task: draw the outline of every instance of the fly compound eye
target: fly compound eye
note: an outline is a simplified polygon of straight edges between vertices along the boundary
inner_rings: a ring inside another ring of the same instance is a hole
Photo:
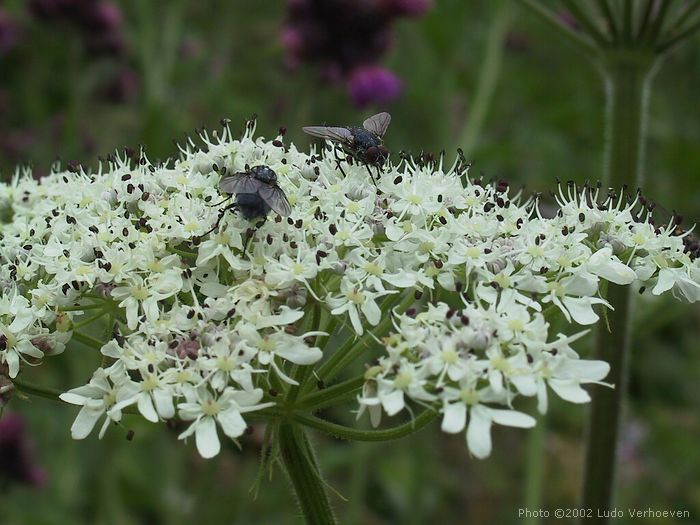
[[[370,146],[366,151],[365,155],[367,162],[371,164],[375,164],[379,161],[381,157],[381,153],[378,146]]]

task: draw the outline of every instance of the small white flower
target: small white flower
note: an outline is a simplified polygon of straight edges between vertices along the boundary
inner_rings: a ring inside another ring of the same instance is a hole
[[[219,454],[221,446],[216,428],[217,422],[221,427],[224,434],[233,439],[240,437],[248,426],[241,414],[252,411],[260,410],[274,405],[274,403],[259,403],[263,396],[262,390],[242,391],[231,388],[226,389],[221,395],[215,397],[205,388],[200,388],[188,396],[188,402],[178,404],[178,413],[181,418],[187,421],[193,421],[186,431],[180,434],[179,439],[185,439],[195,433],[196,447],[203,458],[210,458]]]

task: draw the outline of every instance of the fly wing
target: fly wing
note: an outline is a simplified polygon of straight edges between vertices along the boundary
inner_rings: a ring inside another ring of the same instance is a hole
[[[380,138],[383,137],[391,121],[391,115],[386,112],[381,112],[366,119],[363,123],[363,127]]]
[[[232,175],[223,177],[219,183],[219,188],[222,192],[230,194],[251,193],[256,193],[262,184],[249,173],[245,172],[241,172]]]
[[[270,206],[270,208],[280,215],[287,218],[291,213],[291,206],[283,190],[277,186],[273,185],[263,184],[259,187],[258,192],[259,196]]]
[[[352,133],[349,129],[342,127],[316,126],[307,126],[302,128],[304,132],[315,137],[321,138],[348,145],[352,144],[354,138]]]

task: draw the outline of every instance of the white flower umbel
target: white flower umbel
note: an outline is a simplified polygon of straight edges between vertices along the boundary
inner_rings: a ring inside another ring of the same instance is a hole
[[[570,346],[583,332],[577,325],[559,335],[550,333],[550,317],[559,314],[573,325],[594,324],[609,306],[600,293],[608,281],[657,294],[667,291],[690,301],[700,300],[700,271],[697,242],[671,222],[655,226],[640,201],[608,196],[599,189],[569,185],[559,188],[557,213],[552,219],[541,216],[537,200],[509,194],[508,185],[470,179],[461,161],[447,169],[441,160],[425,164],[406,159],[385,165],[375,184],[363,165],[342,163],[342,173],[332,152],[299,152],[293,145],[253,138],[253,124],[239,140],[228,129],[203,137],[203,148],[189,140],[179,159],[153,165],[143,154],[133,163],[118,155],[94,170],[57,170],[37,181],[26,169],[0,188],[0,363],[12,378],[68,345],[93,346],[104,361],[89,383],[63,394],[62,400],[82,406],[71,431],[76,439],[85,438],[103,416],[100,435],[127,410],[155,423],[178,418],[190,423],[180,437],[194,435],[198,451],[209,458],[220,450],[217,427],[236,440],[246,428],[245,414],[271,418],[294,413],[295,398],[305,410],[313,410],[304,400],[324,395],[314,390],[355,358],[369,363],[378,344],[384,351],[366,372],[364,385],[356,387],[361,413],[368,411],[375,426],[383,413],[390,416],[422,406],[441,413],[444,432],[465,432],[469,449],[478,458],[491,452],[490,427],[495,424],[529,428],[535,420],[515,408],[521,397],[536,398],[539,411],[546,411],[550,391],[567,402],[580,403],[590,400],[582,385],[606,380],[607,363],[583,360]],[[247,220],[233,209],[225,212],[217,229],[208,234],[226,203],[217,186],[222,176],[265,164],[275,171],[293,210],[286,219],[270,213],[265,222]],[[327,368],[308,369],[329,358]]]

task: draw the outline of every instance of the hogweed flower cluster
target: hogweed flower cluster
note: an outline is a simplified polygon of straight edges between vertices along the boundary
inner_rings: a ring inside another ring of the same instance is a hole
[[[565,333],[553,333],[551,319],[558,313],[572,325],[591,326],[609,306],[602,295],[608,281],[657,295],[667,291],[690,302],[700,300],[700,266],[695,256],[698,248],[672,222],[656,226],[640,200],[605,193],[598,188],[561,186],[558,195],[559,209],[553,218],[541,216],[537,199],[510,193],[506,182],[487,183],[469,178],[464,163],[420,162],[407,158],[386,165],[375,186],[365,167],[356,163],[338,170],[335,154],[324,151],[301,152],[278,137],[274,140],[255,139],[253,123],[239,140],[229,130],[202,135],[204,147],[188,142],[179,160],[153,165],[143,153],[135,164],[118,155],[93,173],[76,166],[36,180],[25,169],[0,188],[0,364],[20,389],[22,370],[79,343],[102,353],[90,382],[60,395],[62,400],[82,407],[71,429],[74,439],[86,438],[98,425],[100,437],[128,411],[153,422],[178,419],[188,423],[179,438],[194,436],[200,455],[211,458],[220,451],[219,431],[234,440],[246,432],[250,418],[289,418],[306,411],[300,421],[322,421],[309,414],[320,407],[357,398],[359,416],[368,411],[372,424],[403,411],[441,415],[443,432],[465,432],[469,449],[477,458],[489,456],[491,424],[532,428],[535,418],[515,408],[522,398],[536,398],[539,412],[546,412],[550,392],[574,404],[590,400],[582,385],[604,381],[609,368],[606,362],[581,359],[571,345],[587,331],[574,326]],[[292,206],[292,216],[254,224],[235,213],[226,213],[216,233],[204,235],[218,219],[221,196],[217,188],[221,175],[264,164],[273,169]],[[358,359],[367,365],[363,375],[334,385],[333,378]]]

